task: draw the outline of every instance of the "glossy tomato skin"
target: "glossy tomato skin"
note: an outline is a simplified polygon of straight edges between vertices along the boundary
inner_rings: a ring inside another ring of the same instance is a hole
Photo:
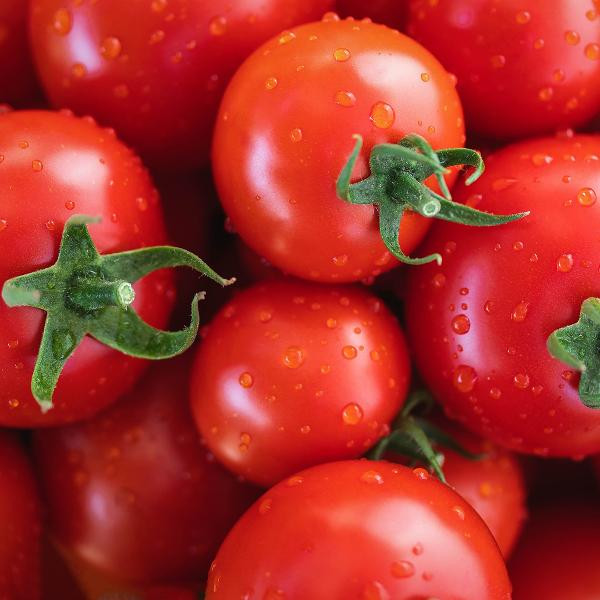
[[[3,0],[0,4],[0,80],[2,84],[0,91],[0,103],[7,103],[12,106],[19,107],[30,104],[38,96],[38,89],[28,43],[27,26],[27,20],[28,2],[21,0]]]
[[[207,600],[242,598],[248,593],[260,598],[309,599],[314,600],[390,598],[401,600],[428,598],[459,598],[463,600],[509,600],[511,587],[500,552],[488,529],[475,512],[460,496],[421,469],[415,471],[390,463],[359,460],[325,464],[306,470],[280,483],[266,493],[249,509],[232,530],[221,547],[211,568],[207,589]]]
[[[548,133],[567,126],[579,126],[590,120],[600,109],[600,6],[596,0],[557,0],[550,5],[530,0],[449,0],[442,2],[412,0],[407,32],[431,51],[458,80],[458,88],[464,107],[468,129],[484,136],[505,139]]]
[[[395,319],[378,298],[353,287],[326,287],[305,282],[276,281],[258,284],[235,297],[211,323],[196,356],[191,387],[191,401],[196,421],[208,446],[228,468],[250,480],[265,486],[271,485],[303,468],[327,461],[358,457],[390,430],[388,425],[400,409],[407,391],[410,369],[404,336]]]
[[[101,129],[90,120],[76,118],[67,114],[42,111],[17,111],[0,116],[0,225],[0,286],[9,278],[50,266],[56,261],[64,223],[73,213],[102,217],[102,223],[89,226],[90,233],[101,254],[163,244],[166,240],[159,197],[139,159],[108,130]],[[125,356],[87,337],[67,362],[54,395],[54,408],[44,415],[30,392],[31,379],[43,328],[45,312],[29,307],[8,308],[4,301],[0,303],[0,425],[15,427],[35,427],[67,423],[90,416],[114,401],[134,384],[147,362]],[[173,300],[172,275],[167,271],[160,271],[136,283],[136,309],[142,317],[156,327],[165,327]]]
[[[187,402],[188,369],[186,360],[180,359],[156,366],[127,399],[90,421],[63,428],[40,431],[35,438],[35,450],[49,512],[51,532],[62,547],[102,571],[115,580],[140,584],[159,584],[202,580],[216,549],[235,520],[256,497],[253,489],[240,483],[221,468],[203,446],[193,425]]]
[[[597,505],[571,500],[558,503],[535,510],[509,564],[510,573],[514,588],[513,600],[530,600],[534,598],[542,598],[546,600],[593,600],[600,595],[600,573],[597,567],[600,560],[600,547],[598,543],[600,532],[600,512]]]
[[[358,180],[368,175],[368,157],[373,144],[398,141],[411,131],[425,136],[434,148],[460,146],[465,140],[460,102],[449,75],[425,49],[396,31],[368,22],[329,19],[301,26],[268,41],[245,61],[230,83],[220,108],[213,144],[213,168],[219,196],[235,230],[251,248],[281,270],[296,276],[326,282],[357,281],[380,273],[398,264],[380,239],[378,214],[372,205],[350,205],[336,196],[335,182],[354,146],[353,134],[361,134],[365,142],[353,176]],[[421,240],[429,224],[420,215],[405,215],[399,234],[403,250],[409,254]]]
[[[353,17],[356,19],[369,18],[376,23],[383,24],[402,31],[405,25],[408,9],[408,0],[370,0],[368,3],[363,0],[337,0],[336,5],[336,11],[343,17]]]
[[[91,114],[104,124],[112,126],[151,163],[160,168],[182,169],[208,162],[211,134],[219,102],[228,80],[244,58],[269,37],[288,27],[318,18],[333,6],[333,0],[243,0],[208,2],[203,0],[109,0],[82,3],[76,0],[33,0],[31,4],[31,33],[34,55],[43,85],[54,106],[71,108],[78,113]]]
[[[458,201],[475,203],[482,210],[509,214],[530,209],[531,215],[511,224],[486,231],[437,223],[422,251],[445,247],[443,265],[426,265],[412,270],[407,301],[407,326],[417,366],[425,382],[448,413],[470,429],[502,445],[539,456],[583,456],[600,451],[600,412],[584,407],[578,395],[578,377],[566,365],[551,356],[546,347],[547,336],[556,329],[578,321],[582,300],[600,295],[596,271],[600,262],[600,248],[596,241],[600,218],[600,203],[596,202],[600,179],[596,158],[600,155],[600,136],[545,138],[512,145],[488,157],[486,174],[470,188],[461,187],[454,192]]]
[[[39,600],[41,596],[41,512],[37,488],[31,467],[23,449],[13,435],[2,431],[0,437],[0,521],[0,599],[5,600]]]

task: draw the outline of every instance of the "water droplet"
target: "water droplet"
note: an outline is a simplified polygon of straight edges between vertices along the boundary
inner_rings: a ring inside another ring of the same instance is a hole
[[[600,60],[600,45],[596,43],[588,43],[585,48],[585,55],[588,59],[593,60]]]
[[[492,181],[492,189],[495,191],[502,191],[508,188],[517,183],[517,179],[507,178],[500,178]]]
[[[350,345],[348,345],[343,347],[342,351],[342,355],[347,359],[352,359],[356,358],[357,354],[357,350],[354,346]]]
[[[529,23],[531,19],[531,14],[527,11],[520,11],[516,14],[515,18],[516,22],[521,25]]]
[[[537,153],[532,155],[531,160],[534,165],[538,167],[550,164],[553,162],[553,157],[547,154],[541,153]]]
[[[271,90],[277,87],[278,83],[278,82],[277,78],[273,77],[268,77],[265,81],[265,87],[267,90]]]
[[[322,365],[321,364],[320,371],[323,374],[328,374],[331,370],[331,366],[326,364]]]
[[[418,543],[413,546],[412,551],[414,555],[418,556],[422,554],[423,554],[424,549],[422,544],[420,543]]]
[[[356,103],[356,98],[354,94],[349,91],[340,90],[336,92],[334,99],[335,103],[341,106],[346,107],[353,107]]]
[[[496,387],[494,387],[489,390],[489,394],[492,399],[497,400],[501,397],[502,393],[500,389]]]
[[[591,206],[596,202],[597,198],[596,192],[591,188],[587,187],[579,190],[577,197],[579,204],[583,206]]]
[[[451,326],[454,332],[460,335],[466,334],[470,329],[470,320],[465,314],[461,314],[454,317],[451,322]]]
[[[72,21],[70,12],[66,9],[62,8],[55,12],[52,23],[54,31],[60,35],[66,35],[70,32],[72,25]]]
[[[467,365],[460,365],[453,370],[453,386],[459,391],[463,393],[467,393],[472,391],[477,380],[477,373],[473,368]]]
[[[136,204],[139,211],[145,212],[148,208],[148,201],[143,197],[137,197],[136,200]]]
[[[168,0],[152,0],[151,7],[152,11],[156,13],[158,13],[162,12],[166,8]]]
[[[260,515],[264,515],[266,514],[271,510],[272,506],[272,500],[269,498],[265,498],[259,503],[258,510]]]
[[[295,346],[291,346],[286,349],[283,355],[282,361],[285,366],[292,369],[297,369],[303,364],[305,359],[304,354],[301,348]]]
[[[380,359],[380,354],[377,350],[373,350],[370,352],[370,356],[371,360],[375,361],[379,361]]]
[[[54,220],[48,220],[44,225],[48,231],[54,231],[56,227],[56,224]]]
[[[74,77],[79,78],[83,78],[87,74],[87,70],[84,64],[80,63],[75,63],[72,67],[72,73]]]
[[[458,506],[454,506],[453,508],[452,506],[452,511],[457,515],[460,520],[464,520],[465,518],[465,513],[462,507]]]
[[[335,328],[337,325],[337,320],[334,318],[328,318],[326,322],[327,329],[328,328],[332,329]]]
[[[29,142],[25,141],[20,141],[18,144],[21,149],[25,149],[29,148]]]
[[[239,377],[239,382],[241,386],[245,388],[251,388],[254,382],[252,375],[247,372],[243,372]]]
[[[11,409],[15,409],[19,407],[20,403],[18,399],[14,398],[12,398],[8,400],[8,404]]]
[[[490,58],[490,62],[493,68],[498,69],[504,67],[506,63],[506,59],[504,55],[494,55]]]
[[[8,225],[8,221],[5,219],[0,219],[0,232],[4,231],[7,227]]]
[[[67,358],[74,349],[76,345],[76,338],[68,329],[58,329],[53,332],[51,340],[52,350],[54,357],[58,360],[63,360]]]
[[[384,129],[390,128],[393,124],[395,119],[395,113],[392,107],[388,104],[384,102],[378,102],[373,105],[370,115],[370,118],[374,125],[379,128]]]
[[[415,572],[414,566],[411,562],[407,561],[398,561],[391,564],[391,573],[393,577],[399,578],[403,578],[412,576]]]
[[[421,480],[426,480],[430,479],[430,473],[425,469],[421,467],[418,467],[411,470],[414,476]]]
[[[513,377],[513,382],[516,387],[520,389],[527,389],[530,383],[530,379],[528,375],[523,373],[518,373]]]
[[[286,480],[286,486],[290,487],[294,487],[302,484],[304,481],[303,477],[299,476],[292,476]]]
[[[564,273],[570,272],[573,266],[573,256],[570,254],[562,254],[557,260],[557,271]]]
[[[285,593],[281,589],[269,587],[265,592],[263,596],[262,600],[285,600]]]
[[[363,473],[360,477],[360,481],[370,484],[376,484],[380,485],[384,483],[384,479],[382,475],[378,472],[374,470],[368,470]]]
[[[340,21],[340,18],[338,14],[332,11],[327,11],[323,16],[321,20],[324,22]]]
[[[109,60],[112,60],[117,58],[121,55],[122,47],[121,41],[117,38],[113,36],[105,37],[100,46],[100,52],[103,57]]]
[[[150,45],[154,45],[159,43],[165,39],[165,31],[160,29],[155,31],[150,35],[149,41]]]
[[[272,317],[272,312],[268,310],[261,310],[259,313],[258,318],[260,322],[265,323],[271,321]]]
[[[491,496],[493,492],[493,488],[491,483],[489,482],[482,482],[479,487],[479,493],[482,497],[486,498]]]
[[[513,246],[513,250],[517,251],[521,251],[524,247],[524,243],[520,241],[516,241],[518,242],[514,242]]]
[[[299,128],[295,128],[290,131],[290,139],[294,142],[296,143],[301,141],[303,137],[303,134],[301,129]]]
[[[444,286],[446,282],[446,278],[444,274],[442,273],[437,273],[432,279],[432,283],[434,287],[439,288],[440,288]]]
[[[302,425],[304,426],[300,427],[300,431],[302,434],[306,434],[310,433],[311,429],[310,425]]]
[[[530,303],[523,301],[515,306],[511,314],[511,320],[515,322],[523,322],[527,316],[528,308]]]
[[[32,163],[32,170],[36,172],[39,172],[43,170],[43,165],[42,161],[38,160],[33,160]]]
[[[345,424],[350,425],[357,425],[362,421],[363,417],[363,410],[359,405],[354,403],[350,403],[345,406],[342,412],[342,419]]]
[[[351,55],[350,51],[346,48],[338,48],[334,51],[333,55],[334,59],[338,62],[345,62],[349,60],[351,56]]]
[[[430,74],[426,72],[422,72],[424,73],[421,73],[420,77],[423,82],[427,82],[430,81]]]
[[[239,450],[244,453],[248,451],[252,438],[251,438],[250,434],[246,433],[247,432],[242,432],[240,435],[240,439]]]
[[[542,38],[536,38],[538,39],[534,40],[533,47],[535,50],[541,50],[545,45],[545,40]]]
[[[225,17],[221,16],[218,16],[211,19],[209,23],[209,31],[211,35],[216,36],[220,36],[225,34],[227,29],[227,21]]]
[[[580,41],[580,34],[574,31],[570,30],[565,32],[565,38],[566,42],[570,45],[577,45]]]

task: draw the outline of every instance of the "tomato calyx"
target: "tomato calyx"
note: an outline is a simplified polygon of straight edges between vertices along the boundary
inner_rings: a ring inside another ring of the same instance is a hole
[[[452,148],[435,151],[424,138],[416,134],[407,135],[398,144],[378,144],[372,148],[369,160],[371,176],[355,183],[350,183],[352,172],[363,145],[362,137],[357,134],[353,136],[356,141],[354,148],[336,183],[336,190],[339,198],[353,204],[371,204],[379,206],[380,234],[388,250],[401,262],[417,265],[435,261],[440,265],[443,259],[438,252],[418,259],[407,256],[401,249],[398,238],[401,220],[406,211],[412,211],[428,218],[436,218],[470,226],[493,226],[505,224],[527,216],[529,212],[506,215],[496,215],[484,212],[471,207],[453,202],[444,177],[448,172],[448,167],[462,165],[473,167],[474,171],[466,180],[466,185],[470,185],[480,177],[484,170],[484,163],[479,153],[468,148]],[[432,175],[436,177],[443,196],[429,189],[423,182]]]
[[[44,413],[53,407],[52,396],[63,367],[85,335],[89,335],[108,346],[130,356],[154,360],[170,358],[183,352],[194,342],[199,326],[198,301],[204,297],[204,293],[196,294],[192,302],[190,326],[174,333],[157,329],[144,322],[131,306],[135,296],[132,284],[157,269],[185,266],[192,268],[224,286],[233,283],[234,279],[225,280],[199,258],[186,250],[169,246],[159,246],[105,255],[99,254],[89,234],[87,224],[100,222],[99,218],[75,215],[65,223],[58,258],[53,266],[7,280],[2,288],[2,298],[9,307],[26,306],[38,308],[48,312],[31,383],[32,393]]]
[[[551,333],[547,340],[547,347],[550,354],[554,357],[581,372],[579,387],[579,395],[582,402],[587,407],[596,409],[600,408],[600,298],[592,298],[585,299],[581,306],[579,320],[575,323],[558,329]]]
[[[410,396],[395,422],[391,433],[380,439],[376,445],[368,454],[368,458],[372,460],[379,460],[384,459],[386,453],[391,452],[407,457],[415,463],[424,464],[430,468],[443,483],[447,483],[443,470],[444,455],[442,451],[435,451],[434,445],[449,449],[470,460],[481,460],[486,455],[472,453],[459,444],[455,439],[421,415],[430,411],[434,405],[433,397],[425,390],[416,390]]]

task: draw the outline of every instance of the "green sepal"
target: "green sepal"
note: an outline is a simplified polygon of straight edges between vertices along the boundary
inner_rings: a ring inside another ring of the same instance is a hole
[[[98,252],[88,232],[88,224],[100,222],[98,218],[76,215],[66,222],[56,263],[51,267],[5,281],[2,291],[2,298],[9,307],[30,306],[46,311],[47,315],[31,385],[32,394],[44,412],[52,408],[52,396],[65,363],[85,336],[89,335],[108,346],[130,356],[154,360],[170,358],[183,352],[193,343],[199,328],[198,302],[204,294],[197,294],[192,301],[190,325],[182,330],[174,332],[159,330],[142,321],[131,305],[135,297],[132,284],[144,276],[158,269],[185,266],[192,268],[224,286],[233,283],[233,279],[228,280],[221,277],[200,259],[188,251],[168,246],[154,247],[102,256]]]
[[[547,347],[550,354],[564,363],[580,372],[579,395],[583,404],[590,408],[600,408],[600,298],[591,297],[583,301],[580,311],[579,320],[574,324],[560,328],[551,333],[547,340]]]
[[[529,212],[507,215],[493,215],[452,201],[445,179],[450,166],[466,165],[474,169],[465,182],[468,186],[480,177],[484,170],[484,164],[480,154],[471,149],[453,148],[435,151],[424,138],[416,134],[407,135],[397,144],[380,144],[373,147],[369,158],[370,176],[356,183],[350,183],[352,173],[363,144],[362,137],[356,134],[354,147],[336,182],[336,191],[339,198],[353,204],[361,205],[372,204],[379,207],[380,232],[383,241],[389,251],[400,261],[409,264],[422,264],[434,261],[441,265],[442,257],[437,253],[416,259],[409,257],[401,250],[398,239],[402,217],[408,209],[428,218],[436,218],[472,226],[493,226],[505,224],[526,216]],[[436,194],[423,183],[432,174],[437,180],[443,195]]]

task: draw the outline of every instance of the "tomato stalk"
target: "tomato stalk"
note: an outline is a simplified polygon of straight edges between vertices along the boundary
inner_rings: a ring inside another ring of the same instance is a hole
[[[404,254],[398,240],[401,220],[406,211],[413,211],[427,218],[435,218],[471,226],[493,226],[505,224],[527,216],[529,212],[506,215],[495,215],[453,202],[444,178],[450,166],[465,165],[475,169],[465,182],[467,186],[478,179],[484,170],[484,164],[480,154],[473,150],[464,148],[453,148],[435,151],[423,137],[415,134],[406,135],[398,144],[381,144],[373,146],[369,159],[371,176],[352,184],[350,182],[352,171],[362,148],[363,141],[360,135],[353,136],[356,140],[355,146],[336,183],[336,190],[339,198],[353,204],[373,204],[379,207],[380,230],[381,236],[388,250],[400,261],[409,264],[422,264],[434,261],[441,265],[442,258],[439,252],[420,258],[411,258]],[[422,183],[433,174],[436,178],[443,195],[438,194]]]
[[[98,252],[89,234],[87,225],[101,220],[76,214],[65,223],[58,258],[53,266],[8,280],[3,286],[2,296],[7,306],[30,306],[47,311],[47,316],[31,383],[32,393],[44,413],[53,407],[52,398],[57,382],[66,362],[85,336],[89,335],[108,346],[130,356],[154,360],[170,358],[183,352],[194,342],[199,326],[198,301],[204,297],[203,293],[196,294],[192,302],[190,326],[175,332],[159,330],[144,322],[131,306],[136,296],[132,284],[157,269],[185,266],[192,268],[224,286],[234,283],[234,279],[224,279],[199,258],[186,250],[168,246],[153,247],[101,256]]]

